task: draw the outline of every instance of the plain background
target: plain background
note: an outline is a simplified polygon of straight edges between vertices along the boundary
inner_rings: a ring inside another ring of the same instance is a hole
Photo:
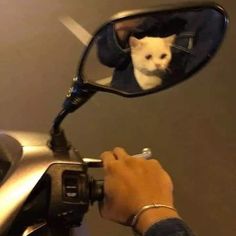
[[[236,2],[232,0],[217,1],[228,11],[231,20],[225,41],[216,56],[209,65],[186,82],[163,92],[140,98],[129,99],[106,93],[98,93],[81,109],[68,117],[64,124],[68,137],[84,156],[97,157],[105,150],[109,150],[116,146],[124,146],[131,154],[138,153],[144,147],[150,147],[155,155],[169,172],[174,179],[176,205],[181,215],[190,225],[198,235],[207,236],[235,235],[236,231],[235,221],[236,178],[235,169],[236,163],[235,92],[236,84],[235,75],[236,57],[235,49],[236,33],[235,28]],[[59,109],[76,70],[77,64],[84,47],[58,20],[58,16],[69,15],[92,33],[98,26],[115,13],[122,10],[154,6],[163,3],[175,3],[180,1],[132,0],[104,0],[100,1],[92,0],[81,1],[69,0],[29,0],[0,0],[0,128],[4,130],[21,130],[43,132],[48,132],[52,120]],[[100,218],[95,204],[84,219],[92,236],[113,235],[132,235],[129,229],[111,222],[106,221]]]

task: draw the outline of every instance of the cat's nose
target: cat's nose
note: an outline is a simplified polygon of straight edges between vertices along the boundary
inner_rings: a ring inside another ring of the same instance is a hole
[[[157,69],[161,67],[161,64],[159,63],[155,63],[155,66]]]

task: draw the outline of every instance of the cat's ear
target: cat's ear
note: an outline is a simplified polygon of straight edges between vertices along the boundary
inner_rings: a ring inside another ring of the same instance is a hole
[[[129,44],[131,48],[135,48],[139,46],[140,44],[140,40],[133,36],[130,36],[129,40]]]
[[[176,38],[176,34],[169,36],[165,38],[166,41],[168,45],[172,45],[174,42]]]

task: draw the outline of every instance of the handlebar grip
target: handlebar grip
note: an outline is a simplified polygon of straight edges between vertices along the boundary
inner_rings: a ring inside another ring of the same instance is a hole
[[[95,180],[91,177],[89,182],[90,196],[90,201],[92,205],[95,201],[102,201],[104,197],[104,181],[102,180]]]

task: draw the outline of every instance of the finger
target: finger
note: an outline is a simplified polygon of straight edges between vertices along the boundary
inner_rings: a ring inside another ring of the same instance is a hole
[[[110,151],[105,151],[107,152],[103,152],[100,157],[101,157],[101,160],[102,158],[104,168],[106,168],[108,164],[116,160],[116,156]]]
[[[125,150],[125,149],[118,147],[116,147],[113,151],[114,154],[118,160],[125,160],[131,157],[129,155]]]
[[[163,168],[160,162],[156,159],[150,159],[146,161],[149,163],[157,166],[158,168],[163,169]]]

